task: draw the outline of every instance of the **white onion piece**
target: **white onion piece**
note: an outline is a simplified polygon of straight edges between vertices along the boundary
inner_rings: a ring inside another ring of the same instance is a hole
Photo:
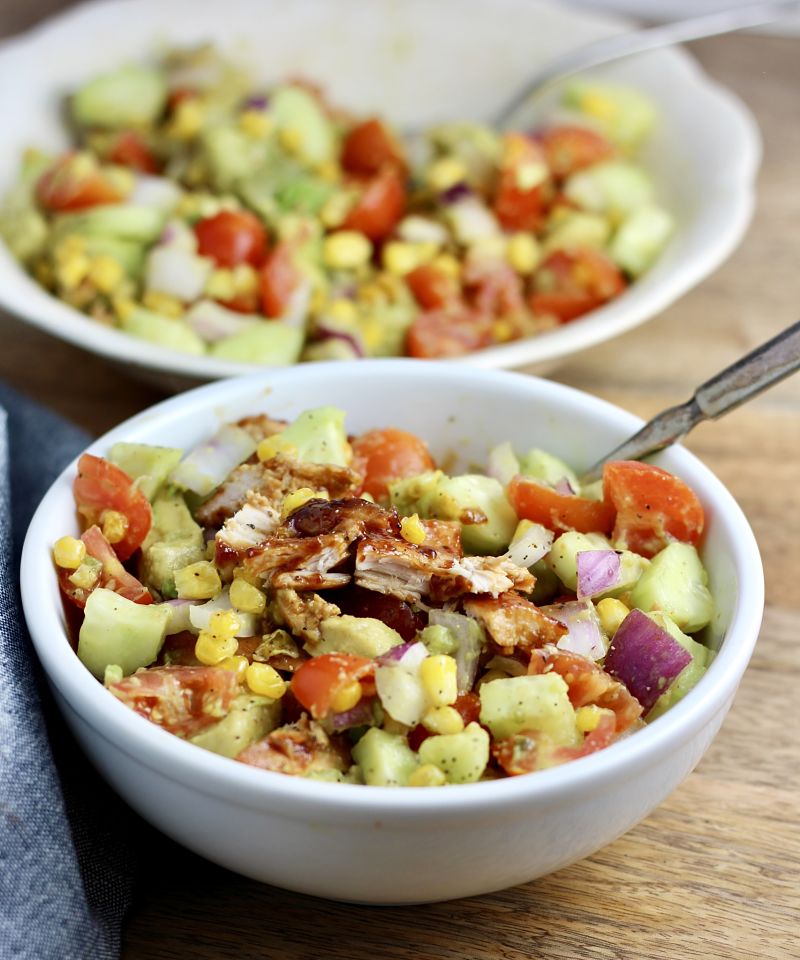
[[[166,214],[171,213],[183,196],[183,191],[171,180],[165,177],[145,175],[139,175],[136,179],[133,190],[128,198],[128,202],[138,206],[152,207]]]
[[[457,638],[458,646],[455,655],[457,667],[457,685],[459,695],[469,692],[472,688],[477,673],[478,663],[484,640],[483,630],[477,621],[465,615],[441,610],[432,610],[429,615],[429,624],[444,626]]]
[[[201,630],[209,628],[212,616],[217,612],[231,610],[232,606],[227,587],[219,596],[204,603],[193,605],[189,611],[190,631],[197,633]],[[234,636],[238,637],[250,637],[261,633],[258,615],[236,611],[236,615],[240,625]]]
[[[201,496],[205,497],[224,481],[231,471],[254,453],[257,445],[255,440],[244,429],[231,425],[225,425],[207,441],[194,448],[187,456],[172,472],[169,478],[172,483],[185,490],[189,490]]]
[[[257,315],[244,315],[231,310],[211,300],[201,299],[190,308],[185,315],[184,319],[193,331],[207,343],[213,343],[217,341],[237,334],[259,322],[261,318]]]
[[[593,660],[598,660],[605,656],[607,645],[607,640],[601,628],[599,618],[591,601],[583,600],[545,606],[541,608],[542,612],[565,625],[569,632],[556,643],[558,648],[579,654]]]
[[[160,605],[167,609],[169,613],[166,635],[172,635],[192,629],[190,619],[190,609],[198,602],[186,599],[171,599]]]
[[[554,533],[540,524],[532,523],[518,536],[513,539],[505,556],[519,567],[529,568],[549,552],[553,544]]]
[[[433,219],[417,215],[411,215],[402,219],[397,227],[397,234],[402,240],[412,243],[431,243],[443,246],[449,239],[449,234],[444,225]]]
[[[473,196],[468,196],[446,208],[447,216],[457,240],[463,245],[468,246],[483,240],[490,239],[501,235],[500,227],[494,215],[485,203]]]
[[[179,248],[189,253],[196,253],[198,248],[197,234],[184,221],[177,219],[167,220],[158,242],[158,246]]]
[[[383,708],[391,717],[399,722],[412,726],[419,723],[426,710],[427,703],[423,688],[418,676],[403,668],[399,663],[386,666],[377,666],[375,670],[375,681],[377,694]]]
[[[184,302],[194,301],[203,293],[207,280],[213,269],[212,261],[177,247],[169,246],[156,246],[151,250],[147,260],[145,279],[145,285],[147,289],[172,296]]]
[[[576,593],[579,600],[600,595],[611,589],[620,582],[620,556],[613,550],[590,550],[578,552],[576,556],[577,576],[577,589]]]
[[[414,674],[417,674],[422,663],[428,655],[428,650],[424,643],[420,642],[416,642],[411,644],[403,653],[397,664],[405,670]]]
[[[302,327],[306,325],[312,294],[312,285],[310,281],[304,278],[300,282],[289,298],[285,312],[279,319],[289,326]]]
[[[487,467],[487,474],[496,479],[504,486],[508,486],[513,478],[521,473],[520,462],[516,455],[510,442],[507,441],[496,446],[489,452]]]

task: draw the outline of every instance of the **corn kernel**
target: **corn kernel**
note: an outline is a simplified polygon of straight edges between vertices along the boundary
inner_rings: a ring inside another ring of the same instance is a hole
[[[216,269],[209,276],[205,286],[205,294],[212,298],[220,300],[229,300],[234,298],[236,294],[236,287],[232,271],[227,269]]]
[[[508,241],[506,248],[506,256],[511,267],[518,273],[524,275],[531,274],[538,264],[540,259],[540,250],[535,238],[530,233],[515,233]]]
[[[610,712],[599,707],[597,705],[591,704],[577,709],[575,714],[576,722],[579,731],[583,733],[590,733],[596,729],[601,720],[604,715]]]
[[[272,119],[268,114],[261,110],[246,110],[239,116],[239,127],[245,134],[253,139],[260,140],[266,139],[272,129],[273,124]]]
[[[588,115],[600,120],[610,120],[614,118],[618,112],[618,108],[613,99],[599,92],[589,91],[581,96],[580,107],[581,111]]]
[[[297,129],[292,127],[286,127],[281,130],[279,135],[281,144],[287,152],[294,154],[298,154],[302,152],[303,142],[302,132]]]
[[[316,174],[324,181],[330,183],[337,183],[341,178],[341,171],[339,167],[334,161],[329,160],[321,163],[316,167]]]
[[[358,319],[358,312],[353,302],[344,298],[338,298],[330,303],[324,310],[326,316],[340,323],[350,325],[355,324]]]
[[[464,729],[463,719],[458,711],[452,706],[443,705],[429,709],[422,718],[422,724],[429,732],[439,735],[447,735],[459,733]]]
[[[96,585],[99,580],[102,569],[102,564],[94,558],[87,556],[77,569],[68,578],[73,585],[81,589],[90,590]]]
[[[345,685],[338,688],[331,698],[330,705],[333,712],[340,713],[350,710],[358,704],[362,697],[362,689],[360,684],[357,680],[353,680]]]
[[[596,610],[599,617],[601,626],[604,631],[609,637],[613,637],[620,625],[630,612],[629,608],[620,600],[612,598],[606,598],[599,601],[596,606]]]
[[[205,665],[214,666],[235,655],[238,648],[238,641],[233,637],[218,637],[207,631],[203,630],[199,633],[194,652],[196,659]]]
[[[343,230],[329,235],[324,239],[322,255],[326,266],[333,269],[355,269],[365,265],[370,260],[372,253],[372,245],[367,237],[357,231]]]
[[[86,555],[86,546],[82,540],[69,536],[65,536],[57,540],[53,548],[53,554],[54,560],[57,566],[65,569],[74,570],[78,570]]]
[[[446,783],[446,776],[439,768],[432,764],[422,764],[408,777],[408,786],[419,787],[442,786]]]
[[[112,307],[117,317],[121,320],[127,320],[137,307],[135,301],[128,297],[115,297],[112,301]]]
[[[431,261],[431,265],[444,274],[455,279],[459,278],[461,274],[461,265],[457,258],[449,254],[440,254]]]
[[[236,636],[241,627],[241,622],[233,610],[219,610],[212,614],[209,623],[208,631],[215,637],[219,639],[223,639]]]
[[[156,291],[150,290],[143,295],[142,302],[146,308],[163,316],[175,318],[181,317],[184,312],[184,307],[180,300],[173,296]]]
[[[258,288],[258,273],[250,264],[244,263],[236,266],[233,270],[232,275],[234,287],[237,294],[249,294],[255,292]]]
[[[221,590],[222,586],[218,571],[213,564],[207,561],[198,561],[175,571],[175,583],[178,597],[182,599],[210,599],[216,596]]]
[[[245,656],[233,655],[226,658],[218,663],[218,666],[235,674],[239,682],[244,682],[246,672],[249,662]]]
[[[286,691],[287,686],[286,682],[274,668],[264,663],[252,663],[246,668],[245,675],[247,685],[253,693],[275,700],[280,699]]]
[[[436,655],[425,658],[420,667],[420,679],[427,698],[432,705],[437,706],[452,704],[458,696],[457,685],[457,667],[455,659],[446,655]]]
[[[234,608],[243,613],[259,615],[265,611],[266,605],[266,597],[263,591],[242,579],[234,579],[230,588],[230,599]]]
[[[353,205],[354,196],[347,192],[342,191],[333,194],[328,198],[320,209],[319,216],[322,223],[327,229],[334,229],[342,225],[351,209]]]
[[[190,97],[180,102],[175,109],[174,115],[168,129],[168,134],[176,139],[187,140],[194,138],[202,129],[205,119],[205,107],[196,97]]]
[[[385,245],[382,252],[382,262],[385,269],[397,276],[402,276],[414,270],[420,263],[419,256],[413,244],[400,241],[392,241]]]
[[[125,537],[128,531],[129,526],[129,522],[126,516],[118,511],[110,510],[105,510],[101,515],[101,522],[103,535],[109,543],[114,544],[121,542]]]
[[[261,441],[256,449],[256,454],[259,460],[270,460],[280,454],[285,457],[297,457],[297,447],[291,442],[286,440],[278,433],[268,437]]]
[[[303,487],[287,495],[284,499],[281,506],[281,519],[284,520],[306,503],[312,499],[328,499],[328,495],[313,490],[307,487]]]
[[[438,192],[445,191],[466,179],[468,171],[462,161],[455,157],[442,157],[434,162],[426,171],[426,181],[429,187]]]
[[[498,319],[492,323],[492,336],[498,343],[506,342],[514,338],[516,331],[514,325],[506,319]]]
[[[402,518],[400,532],[403,539],[412,544],[417,545],[423,545],[427,535],[425,528],[421,522],[417,513],[411,516]]]
[[[60,286],[66,290],[75,290],[88,275],[91,265],[90,259],[85,254],[75,254],[62,259],[56,266],[56,277]]]
[[[109,255],[101,255],[91,261],[88,277],[91,284],[103,293],[110,294],[120,285],[124,277],[124,271],[119,262]]]

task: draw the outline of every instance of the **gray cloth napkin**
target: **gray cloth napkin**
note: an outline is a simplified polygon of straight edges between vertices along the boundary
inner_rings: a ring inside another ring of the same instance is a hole
[[[135,864],[133,852],[141,822],[103,782],[83,757],[55,709],[25,628],[18,596],[19,554],[27,525],[39,501],[59,472],[90,440],[85,433],[0,383],[0,960],[103,960],[119,956],[121,923],[131,897]]]

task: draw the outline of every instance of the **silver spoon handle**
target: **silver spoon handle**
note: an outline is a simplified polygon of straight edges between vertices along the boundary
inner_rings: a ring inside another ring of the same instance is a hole
[[[582,484],[591,482],[601,476],[603,464],[611,460],[636,460],[659,451],[682,437],[700,422],[709,419],[716,419],[800,369],[800,320],[755,349],[698,387],[690,401],[660,413],[628,440],[607,454],[580,478]]]
[[[529,79],[524,88],[520,89],[490,120],[493,125],[502,127],[533,93],[564,77],[631,55],[679,43],[765,24],[779,19],[792,9],[800,6],[797,0],[775,0],[775,2],[759,2],[684,20],[629,31],[604,38],[566,53],[552,61]]]

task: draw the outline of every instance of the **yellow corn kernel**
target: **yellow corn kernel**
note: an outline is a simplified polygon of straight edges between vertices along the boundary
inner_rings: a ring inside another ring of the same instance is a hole
[[[461,274],[461,265],[457,258],[450,254],[440,254],[431,261],[431,265],[444,274],[455,279],[459,278]]]
[[[85,253],[86,249],[86,242],[84,237],[78,234],[69,234],[63,238],[57,246],[54,252],[54,258],[57,263],[62,262],[74,256]]]
[[[54,560],[57,566],[65,569],[74,570],[78,570],[86,555],[86,546],[82,540],[69,536],[65,536],[57,540],[53,548],[53,554]]]
[[[602,93],[594,91],[587,91],[581,98],[580,107],[581,111],[588,115],[600,120],[610,120],[614,118],[618,112],[618,108],[613,99]]]
[[[180,102],[175,109],[174,115],[168,129],[168,135],[181,140],[188,140],[194,138],[202,129],[205,119],[205,107],[196,97],[190,97]]]
[[[184,312],[184,307],[180,300],[173,296],[156,291],[150,290],[143,295],[142,302],[146,308],[163,316],[175,318],[181,317]]]
[[[129,526],[129,522],[126,516],[118,511],[110,510],[104,510],[101,516],[101,522],[103,535],[109,543],[114,544],[118,543],[124,539],[128,531]]]
[[[286,495],[281,506],[281,519],[284,520],[306,503],[312,499],[329,499],[327,494],[315,491],[309,487],[304,487]]]
[[[514,338],[515,333],[515,329],[512,323],[504,319],[498,319],[492,323],[492,335],[497,342],[506,342]]]
[[[244,580],[239,578],[233,580],[230,589],[230,599],[233,607],[243,613],[259,615],[263,613],[266,607],[266,597],[263,591]]]
[[[233,610],[219,610],[211,615],[208,630],[213,636],[219,639],[223,639],[235,637],[241,626],[241,622]]]
[[[263,111],[259,110],[246,110],[239,116],[239,127],[245,134],[253,139],[260,140],[266,139],[272,130],[273,124],[271,117]]]
[[[428,710],[422,718],[422,724],[429,732],[439,735],[447,735],[459,733],[464,729],[463,719],[458,711],[452,706],[442,705]]]
[[[331,699],[330,704],[332,711],[336,713],[341,713],[350,710],[358,704],[362,696],[362,689],[360,684],[357,680],[353,680],[345,685],[341,686],[334,694]]]
[[[245,656],[233,655],[226,658],[218,663],[218,666],[235,674],[239,682],[244,682],[246,672],[249,662]]]
[[[255,662],[249,665],[245,672],[246,683],[253,693],[275,700],[280,699],[286,691],[287,686],[286,682],[275,669],[267,664]]]
[[[451,187],[465,180],[467,176],[467,169],[461,160],[455,157],[443,157],[433,162],[427,170],[425,179],[428,186],[435,191],[440,192],[447,190]]]
[[[620,625],[630,612],[629,608],[621,601],[613,598],[606,598],[599,601],[596,606],[596,610],[599,617],[601,626],[604,631],[609,637],[613,637]]]
[[[238,265],[233,269],[232,276],[234,286],[237,294],[249,294],[255,292],[258,288],[258,273],[250,264],[244,263]]]
[[[346,192],[342,191],[333,194],[327,199],[321,208],[319,214],[320,219],[324,227],[328,229],[334,229],[340,226],[345,220],[353,205],[353,196]]]
[[[398,241],[391,241],[384,246],[382,253],[382,259],[383,267],[391,273],[397,276],[402,276],[414,270],[420,263],[419,255],[414,244]]]
[[[136,183],[136,177],[133,171],[123,166],[107,166],[104,171],[104,175],[110,183],[123,197],[127,197],[133,190]]]
[[[540,250],[536,240],[531,234],[522,232],[511,235],[506,247],[506,257],[511,267],[518,273],[524,275],[532,273],[540,261]]]
[[[234,579],[239,579],[254,586],[258,586],[262,581],[257,573],[254,573],[241,565],[234,567],[233,574]]]
[[[372,255],[372,245],[367,237],[357,231],[343,230],[329,235],[324,239],[322,255],[324,264],[331,269],[355,269],[368,263]]]
[[[358,319],[358,312],[353,302],[344,298],[338,298],[330,303],[324,310],[326,316],[341,323],[350,325],[356,323]]]
[[[205,291],[206,295],[212,298],[222,300],[229,300],[234,298],[236,294],[236,287],[232,270],[226,269],[216,269],[210,275],[205,285]]]
[[[213,564],[207,561],[198,561],[175,571],[175,583],[178,597],[182,599],[210,599],[216,596],[221,590],[222,586],[218,571]]]
[[[286,127],[281,130],[279,135],[281,144],[288,153],[297,154],[301,153],[303,145],[303,139],[301,131],[292,127]]]
[[[441,706],[451,704],[455,701],[458,695],[457,686],[457,667],[455,659],[446,655],[434,655],[426,658],[420,666],[420,679],[428,701],[435,706]]]
[[[409,777],[407,782],[409,786],[420,787],[441,786],[446,783],[446,776],[439,768],[432,764],[423,764],[416,769]]]
[[[579,731],[583,733],[590,733],[596,729],[604,714],[610,712],[601,708],[593,704],[578,708],[576,711],[576,723]]]
[[[124,277],[123,267],[113,257],[106,255],[101,255],[91,261],[88,277],[91,284],[103,293],[110,294],[120,285]]]
[[[326,182],[331,183],[337,183],[341,178],[341,172],[340,167],[333,161],[329,160],[321,163],[316,167],[316,172],[319,177]]]
[[[214,666],[235,655],[238,648],[238,641],[233,637],[218,637],[207,631],[203,630],[199,633],[194,652],[196,659],[205,665]]]
[[[421,522],[417,513],[411,516],[402,518],[400,532],[403,539],[412,544],[417,545],[423,545],[427,535],[425,528]]]
[[[136,304],[134,300],[128,297],[115,297],[112,301],[112,306],[117,317],[121,320],[129,318],[136,308]]]
[[[257,448],[257,456],[260,461],[267,461],[278,455],[282,455],[291,457],[297,455],[297,447],[283,438],[279,432],[261,441]]]
[[[59,284],[64,290],[75,290],[88,275],[91,265],[90,259],[85,254],[75,254],[64,258],[56,264],[56,277]]]

